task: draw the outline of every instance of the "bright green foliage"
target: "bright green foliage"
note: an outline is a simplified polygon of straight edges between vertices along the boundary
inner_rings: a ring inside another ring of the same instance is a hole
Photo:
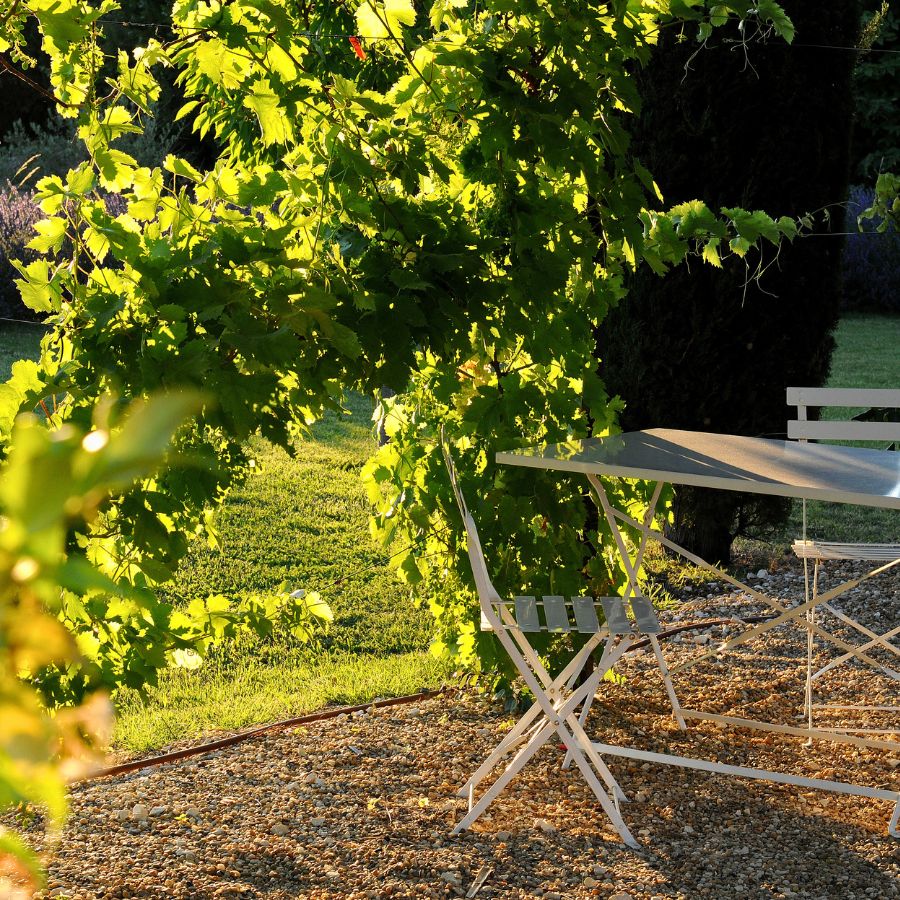
[[[77,540],[108,577],[144,592],[169,579],[194,536],[217,540],[206,513],[248,469],[245,439],[255,432],[288,447],[292,429],[337,406],[346,386],[415,388],[392,406],[394,440],[370,468],[381,498],[376,524],[383,537],[413,539],[417,548],[399,566],[409,582],[424,580],[436,609],[460,570],[458,531],[432,444],[436,417],[447,419],[492,552],[504,564],[505,584],[524,584],[537,571],[575,588],[581,568],[597,586],[620,579],[601,555],[579,491],[552,480],[496,473],[493,451],[516,442],[560,439],[613,429],[616,410],[596,376],[591,353],[604,313],[624,295],[626,274],[644,262],[660,273],[692,254],[716,266],[724,252],[745,254],[756,242],[794,236],[794,224],[732,209],[716,216],[697,201],[664,213],[651,176],[628,152],[628,118],[639,106],[631,71],[647,58],[658,28],[684,19],[686,33],[701,39],[715,26],[743,35],[792,37],[790,23],[772,0],[584,2],[436,2],[427,10],[406,0],[370,0],[341,6],[180,0],[172,10],[175,38],[99,64],[94,38],[111,3],[96,7],[74,0],[24,6],[1,0],[0,13],[11,47],[25,16],[33,14],[44,36],[61,110],[76,117],[90,160],[65,177],[38,183],[45,214],[34,245],[46,256],[20,270],[23,298],[53,324],[38,367],[19,367],[0,401],[0,424],[42,402],[53,420],[85,423],[94,398],[111,390],[128,399],[175,386],[202,388],[213,397],[175,446],[197,463],[190,474],[171,467],[112,502]],[[71,602],[63,612],[95,662],[72,678],[46,682],[47,695],[58,701],[92,681],[135,684],[215,636],[226,635],[228,618],[214,600],[178,616],[158,601],[148,624],[133,608]],[[181,112],[222,150],[209,172],[172,156],[144,169],[116,144],[141,125],[158,93],[157,72],[174,65],[187,102]],[[282,607],[241,612],[258,625]],[[471,626],[471,612],[453,612],[456,631]],[[345,37],[360,31],[361,60]],[[125,212],[103,198],[119,192]],[[524,520],[533,528],[511,540]]]
[[[44,812],[51,837],[58,835],[67,808],[63,782],[87,768],[110,735],[111,708],[104,694],[97,693],[51,718],[45,713],[39,694],[26,679],[50,666],[61,667],[77,664],[80,648],[55,614],[72,590],[87,598],[112,596],[145,610],[141,592],[124,592],[77,552],[64,554],[67,530],[77,523],[96,519],[109,492],[127,487],[135,477],[147,475],[158,465],[172,434],[185,417],[200,407],[197,396],[174,395],[132,405],[123,415],[113,417],[110,404],[100,406],[89,433],[68,424],[51,434],[35,416],[22,416],[14,426],[12,447],[0,483],[0,714],[0,813],[16,806],[34,805]],[[13,894],[12,884],[7,877],[18,868],[24,882],[40,882],[38,860],[16,834],[0,826],[0,894]],[[9,860],[19,861],[12,869]]]
[[[890,173],[882,173],[877,178],[873,205],[861,213],[858,218],[858,225],[863,231],[863,222],[869,219],[880,219],[875,231],[884,232],[891,230],[900,231],[900,176]]]

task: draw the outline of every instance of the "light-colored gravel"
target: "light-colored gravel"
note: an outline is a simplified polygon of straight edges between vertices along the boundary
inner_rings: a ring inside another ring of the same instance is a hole
[[[497,704],[471,695],[451,694],[419,704],[329,720],[301,729],[275,733],[213,754],[74,788],[67,839],[51,863],[49,894],[71,898],[210,898],[214,897],[405,898],[466,896],[480,874],[487,874],[477,898],[714,898],[900,898],[900,842],[885,835],[890,803],[610,759],[611,768],[631,800],[622,811],[644,848],[635,852],[622,847],[577,772],[560,770],[561,753],[556,744],[546,747],[466,835],[449,835],[466,806],[453,793],[514,721]],[[626,683],[604,683],[588,729],[598,740],[895,789],[900,788],[900,754],[824,742],[805,749],[801,739],[694,722],[686,734],[676,729],[650,652],[632,656],[622,668]],[[799,629],[786,628],[753,646],[690,670],[675,680],[685,706],[797,723],[802,694],[804,640]],[[694,586],[673,618],[684,621],[759,608],[720,586]],[[896,575],[847,599],[874,625],[896,621],[900,579]],[[888,697],[884,681],[849,665],[828,689],[841,695]],[[787,601],[800,601],[803,587],[796,566],[763,579],[767,590]],[[665,646],[670,661],[697,650],[697,632]]]

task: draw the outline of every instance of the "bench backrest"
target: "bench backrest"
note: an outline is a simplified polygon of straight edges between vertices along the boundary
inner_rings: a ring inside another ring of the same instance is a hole
[[[807,408],[840,407],[858,408],[862,407],[868,410],[900,409],[900,389],[842,388],[823,388],[789,387],[787,391],[787,405],[797,407],[797,418],[787,421],[787,435],[789,439],[810,440],[875,441],[900,442],[900,421],[875,421],[849,417],[833,420],[810,420],[807,415]]]

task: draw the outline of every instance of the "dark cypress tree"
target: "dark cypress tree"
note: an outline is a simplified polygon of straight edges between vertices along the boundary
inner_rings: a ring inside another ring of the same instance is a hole
[[[744,262],[732,259],[720,271],[699,263],[659,278],[647,272],[636,276],[627,300],[605,321],[597,346],[601,369],[609,389],[627,401],[621,424],[627,430],[658,426],[753,435],[783,436],[786,422],[785,386],[821,384],[827,378],[840,299],[840,237],[828,235],[825,223],[818,234],[787,246],[757,282],[749,281]],[[642,77],[644,104],[634,142],[634,153],[656,177],[668,205],[702,197],[711,207],[738,206],[796,217],[846,199],[852,109],[851,84],[855,53],[794,45],[750,43],[746,48],[720,41],[691,58],[697,47],[667,32]],[[672,537],[709,560],[727,560],[735,533],[783,518],[787,505],[779,500],[681,487],[676,493]],[[808,0],[785,0],[784,6],[796,25],[796,44],[853,46],[861,14],[856,0],[838,0],[825,4]],[[774,260],[774,249],[763,264]]]

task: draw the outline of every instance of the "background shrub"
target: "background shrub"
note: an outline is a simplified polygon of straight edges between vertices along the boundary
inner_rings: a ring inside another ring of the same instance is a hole
[[[18,187],[33,188],[39,179],[47,175],[63,175],[88,157],[81,141],[77,140],[73,123],[54,115],[46,125],[26,125],[19,121],[15,122],[0,142],[0,186],[9,182]]]
[[[33,224],[44,217],[33,200],[31,192],[17,188],[6,181],[0,189],[0,317],[18,319],[37,320],[38,316],[23,304],[14,280],[19,275],[9,260],[16,259],[27,263],[38,257],[36,252],[25,247],[34,235]]]
[[[26,246],[35,235],[34,224],[45,217],[33,199],[33,192],[7,182],[0,190],[0,318],[33,321],[39,321],[41,317],[24,305],[14,279],[21,277],[12,264],[12,259],[28,264],[40,255]],[[104,197],[106,208],[113,216],[125,213],[126,203],[120,195],[110,194]],[[62,250],[67,253],[67,243]]]
[[[869,311],[900,314],[900,233],[890,228],[883,232],[876,232],[880,219],[866,220],[862,232],[858,232],[857,217],[861,211],[871,206],[874,196],[872,188],[854,187],[851,191],[846,213],[845,228],[848,234],[843,255],[844,308],[850,310]]]

